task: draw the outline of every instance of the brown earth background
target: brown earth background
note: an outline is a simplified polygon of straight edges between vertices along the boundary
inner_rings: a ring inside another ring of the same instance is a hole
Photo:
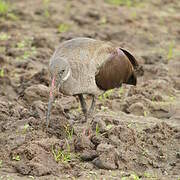
[[[2,0],[0,0],[0,179],[42,179],[120,179],[124,180],[131,179],[159,179],[180,180],[180,174],[180,0],[144,0],[140,1],[110,0],[8,0],[8,9],[2,12],[1,6]],[[89,138],[81,134],[87,125],[80,120],[83,118],[77,97],[70,97],[58,94],[53,107],[49,130],[45,131],[45,117],[49,92],[49,82],[50,78],[48,70],[49,59],[60,42],[76,37],[84,36],[111,42],[130,51],[144,68],[144,75],[138,78],[138,83],[136,87],[124,85],[121,88],[106,92],[103,96],[97,97],[96,113],[90,121],[90,125],[93,131]],[[69,120],[63,114],[63,110],[68,114]]]

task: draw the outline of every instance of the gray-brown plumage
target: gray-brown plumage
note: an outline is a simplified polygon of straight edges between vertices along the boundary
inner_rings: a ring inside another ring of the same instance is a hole
[[[53,93],[55,88],[59,88],[59,91],[67,95],[76,95],[79,97],[83,112],[86,118],[88,113],[85,101],[82,94],[88,94],[92,96],[92,103],[89,111],[93,111],[95,104],[95,95],[101,94],[106,90],[115,88],[120,86],[124,83],[129,84],[136,85],[137,79],[135,71],[138,66],[136,59],[127,51],[121,48],[116,48],[113,44],[89,38],[76,38],[64,42],[58,47],[50,60],[50,69],[52,80],[51,86],[50,97],[48,106],[47,121],[47,127],[49,123],[50,110],[52,105],[53,99]]]

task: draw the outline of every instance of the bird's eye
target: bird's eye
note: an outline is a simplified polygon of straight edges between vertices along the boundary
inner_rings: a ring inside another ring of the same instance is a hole
[[[65,70],[61,70],[58,74],[59,74],[60,78],[61,77]]]

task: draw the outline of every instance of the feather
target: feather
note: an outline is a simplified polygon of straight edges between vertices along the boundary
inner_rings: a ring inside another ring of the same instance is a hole
[[[123,52],[128,58],[132,65],[133,65],[134,69],[135,69],[139,66],[137,61],[133,55],[126,50],[121,48],[120,48]]]
[[[111,52],[111,53],[107,60],[100,66],[98,72],[95,77],[96,83],[99,89],[100,88],[102,90],[106,90],[120,87],[122,84],[123,83],[127,83],[127,84],[131,83],[136,84],[136,78],[134,73],[134,69],[131,63],[125,54],[119,48],[118,52],[115,48],[113,52]],[[129,81],[130,76],[133,81]]]

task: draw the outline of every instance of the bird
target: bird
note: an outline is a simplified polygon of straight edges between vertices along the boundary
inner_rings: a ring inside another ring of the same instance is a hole
[[[81,105],[81,108],[86,120],[94,111],[96,101],[95,97],[101,94],[110,89],[119,88],[123,83],[136,86],[137,82],[137,72],[139,65],[137,61],[133,55],[129,52],[123,48],[117,46],[110,42],[103,41],[85,37],[77,37],[63,42],[58,46],[53,54],[50,59],[49,66],[50,76],[51,74],[50,90],[47,113],[46,118],[46,127],[50,126],[49,125],[50,114],[54,98],[54,94],[56,90],[66,95],[78,97]],[[89,110],[87,110],[86,102],[83,95],[86,95],[84,94],[92,96],[92,101]]]

